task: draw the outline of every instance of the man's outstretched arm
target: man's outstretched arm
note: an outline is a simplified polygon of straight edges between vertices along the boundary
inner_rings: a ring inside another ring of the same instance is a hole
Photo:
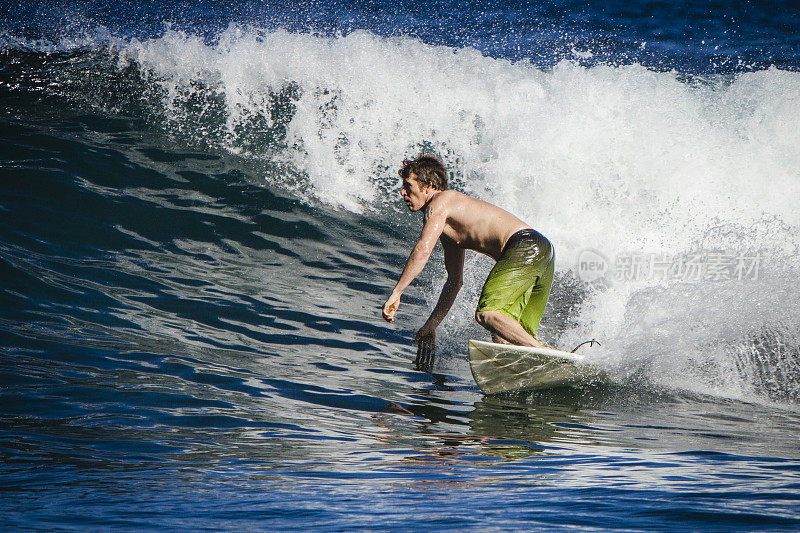
[[[446,220],[446,213],[443,205],[432,205],[429,209],[428,218],[424,225],[420,239],[414,247],[395,287],[384,305],[382,313],[385,320],[393,323],[395,314],[400,302],[400,298],[403,292],[422,271],[443,231]]]

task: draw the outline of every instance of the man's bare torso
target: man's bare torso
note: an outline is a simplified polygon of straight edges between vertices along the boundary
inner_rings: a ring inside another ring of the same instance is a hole
[[[510,213],[496,206],[456,191],[447,190],[438,193],[431,200],[425,212],[425,223],[433,219],[440,219],[443,214],[446,221],[440,237],[444,245],[454,245],[461,248],[478,251],[498,260],[505,244],[509,237],[519,230],[531,227]]]

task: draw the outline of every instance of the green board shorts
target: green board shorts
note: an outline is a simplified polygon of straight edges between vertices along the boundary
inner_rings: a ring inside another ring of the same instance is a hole
[[[478,305],[477,311],[499,311],[519,322],[528,333],[535,336],[550,293],[554,271],[555,252],[551,243],[537,231],[532,229],[524,229],[513,234],[508,240],[503,249],[499,260],[489,274],[482,290]]]

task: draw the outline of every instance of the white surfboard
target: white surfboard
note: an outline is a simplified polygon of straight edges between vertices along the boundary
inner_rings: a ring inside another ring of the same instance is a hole
[[[476,340],[469,340],[469,357],[470,365],[475,381],[485,394],[491,394],[516,391],[543,389],[578,383],[592,382],[603,379],[604,373],[599,369],[588,363],[583,355],[553,349],[528,347],[500,344]]]

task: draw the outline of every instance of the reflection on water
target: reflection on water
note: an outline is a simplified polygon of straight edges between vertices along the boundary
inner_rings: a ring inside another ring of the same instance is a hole
[[[559,440],[570,440],[576,427],[585,427],[591,420],[590,413],[581,408],[586,390],[565,387],[557,389],[517,395],[512,397],[492,396],[486,397],[474,404],[474,410],[468,414],[471,433],[481,436],[487,454],[511,460],[545,453],[542,444]]]

